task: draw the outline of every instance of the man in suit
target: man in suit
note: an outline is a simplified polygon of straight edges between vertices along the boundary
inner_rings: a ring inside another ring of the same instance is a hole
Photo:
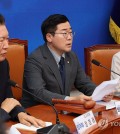
[[[19,122],[28,126],[29,126],[33,125],[37,127],[41,126],[45,126],[45,122],[44,122],[41,120],[35,118],[35,117],[28,115],[25,111],[25,110],[17,100],[13,98],[12,92],[10,86],[8,84],[8,80],[10,79],[9,74],[9,65],[7,60],[6,57],[7,50],[9,46],[8,45],[8,41],[9,35],[7,29],[5,25],[5,21],[4,17],[0,14],[0,121],[6,121],[10,119],[17,120],[19,120]]]
[[[63,15],[59,14],[56,14],[49,16],[42,24],[41,28],[45,44],[39,47],[33,52],[28,57],[25,64],[24,73],[23,87],[27,90],[35,95],[40,98],[50,103],[52,103],[52,98],[71,100],[78,100],[82,99],[87,100],[91,100],[91,96],[96,86],[85,73],[82,68],[79,62],[78,58],[75,53],[71,51],[74,33],[67,17]],[[39,104],[39,102],[34,98],[28,94],[23,91],[22,99],[22,103],[24,107],[28,107],[30,106]],[[73,86],[74,85],[80,92],[84,93],[79,95],[72,97],[70,97],[70,92]]]

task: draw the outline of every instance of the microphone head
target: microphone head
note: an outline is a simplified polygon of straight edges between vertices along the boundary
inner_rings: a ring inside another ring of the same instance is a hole
[[[8,80],[8,84],[13,87],[17,87],[18,84],[12,80]]]
[[[91,62],[96,65],[99,66],[101,65],[100,62],[96,61],[98,60],[93,59]]]

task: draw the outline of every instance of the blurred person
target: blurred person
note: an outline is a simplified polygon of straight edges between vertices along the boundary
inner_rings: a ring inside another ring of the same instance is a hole
[[[8,84],[8,80],[10,79],[9,74],[9,65],[7,60],[6,57],[7,50],[9,46],[8,45],[9,34],[5,24],[5,20],[3,16],[0,13],[0,106],[0,120],[4,122],[10,119],[14,120],[18,120],[19,122],[28,126],[34,125],[36,127],[42,126],[43,127],[45,126],[45,122],[32,116],[28,115],[25,111],[25,109],[21,106],[20,102],[13,98],[13,97],[12,93],[11,88]]]
[[[117,73],[120,74],[120,52],[118,52],[114,54],[112,58],[111,69],[112,70]],[[117,88],[116,86],[116,92],[113,94],[116,96],[120,96],[120,83]],[[120,76],[112,72],[111,73],[111,79],[115,79],[119,78],[120,80]]]

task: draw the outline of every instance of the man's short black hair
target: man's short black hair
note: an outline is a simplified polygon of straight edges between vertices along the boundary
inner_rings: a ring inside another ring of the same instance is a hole
[[[69,22],[68,18],[64,15],[58,14],[53,14],[55,15],[51,15],[46,19],[44,20],[41,26],[41,29],[44,41],[46,42],[47,41],[46,38],[46,34],[48,33],[52,33],[53,32],[54,33],[56,31],[57,27],[58,24],[67,22],[68,21]]]
[[[5,19],[1,13],[0,15],[0,25],[4,25],[5,23]]]

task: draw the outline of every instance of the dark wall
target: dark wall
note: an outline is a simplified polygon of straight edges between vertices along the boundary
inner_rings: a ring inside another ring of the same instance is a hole
[[[71,23],[73,29],[76,33],[73,43],[73,47],[72,49],[77,53],[80,60],[83,66],[84,66],[84,47],[90,46],[95,44],[108,43],[106,44],[113,43],[113,40],[110,35],[109,30],[109,19],[113,5],[115,0],[0,0],[0,7],[1,13],[5,16],[6,20],[6,23],[10,34],[10,38],[14,38],[27,39],[29,42],[29,53],[39,46],[40,45],[44,43],[42,37],[40,29],[40,26],[42,22],[48,15],[56,13],[65,14],[69,19]]]

